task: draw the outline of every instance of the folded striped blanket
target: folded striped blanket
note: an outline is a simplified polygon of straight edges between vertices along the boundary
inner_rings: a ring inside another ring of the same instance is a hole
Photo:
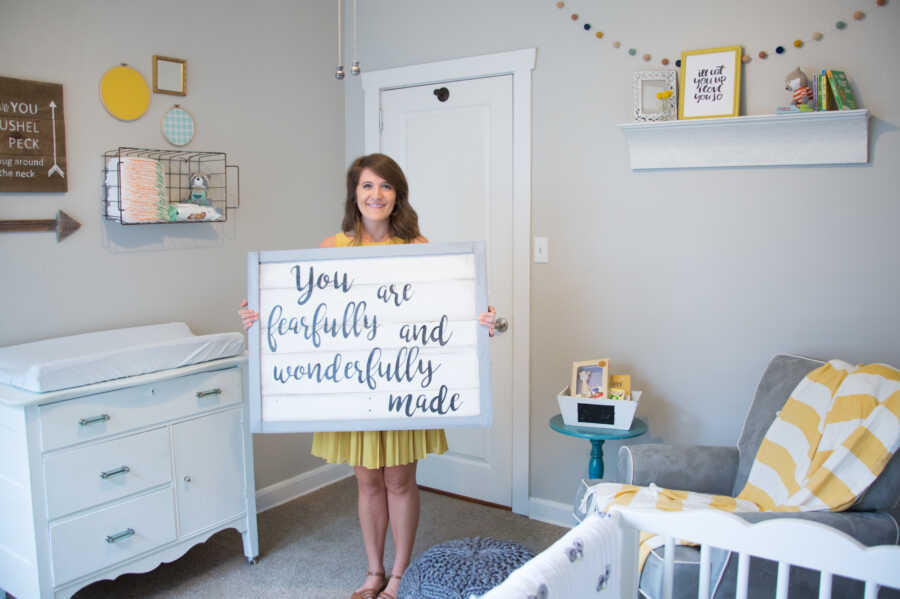
[[[607,511],[610,506],[619,505],[675,511],[694,509],[717,509],[734,512],[779,511],[842,511],[850,507],[877,478],[900,445],[900,371],[880,363],[855,367],[839,360],[832,360],[809,374],[799,383],[769,428],[759,448],[745,486],[736,498],[683,491],[612,483],[601,483],[592,487],[584,496],[582,510]]]

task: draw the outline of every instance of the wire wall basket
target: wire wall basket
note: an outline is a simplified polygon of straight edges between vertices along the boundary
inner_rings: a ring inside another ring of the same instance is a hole
[[[228,211],[240,207],[240,185],[239,166],[228,163],[226,154],[222,152],[148,149],[125,147],[104,152],[103,216],[108,220],[127,225],[178,223],[222,222],[228,219]]]

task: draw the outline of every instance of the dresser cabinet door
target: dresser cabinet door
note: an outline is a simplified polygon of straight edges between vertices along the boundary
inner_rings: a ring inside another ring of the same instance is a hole
[[[243,453],[242,412],[239,408],[226,411],[176,424],[173,428],[173,447],[175,459],[175,477],[179,530],[179,536],[186,536],[245,513]]]

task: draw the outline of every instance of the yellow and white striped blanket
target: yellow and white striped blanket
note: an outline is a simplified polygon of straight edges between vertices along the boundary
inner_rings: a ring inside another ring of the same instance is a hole
[[[766,433],[750,471],[746,485],[736,498],[685,491],[611,483],[596,484],[585,494],[582,509],[586,511],[607,511],[613,504],[673,511],[711,508],[734,512],[783,511],[841,511],[849,508],[876,479],[900,445],[900,371],[882,363],[856,367],[838,360],[832,360],[809,374],[800,382]]]

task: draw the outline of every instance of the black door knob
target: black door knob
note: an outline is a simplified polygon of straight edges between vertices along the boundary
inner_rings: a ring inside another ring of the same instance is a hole
[[[448,99],[450,94],[449,90],[445,87],[441,87],[433,91],[434,94],[440,102],[444,102]]]

